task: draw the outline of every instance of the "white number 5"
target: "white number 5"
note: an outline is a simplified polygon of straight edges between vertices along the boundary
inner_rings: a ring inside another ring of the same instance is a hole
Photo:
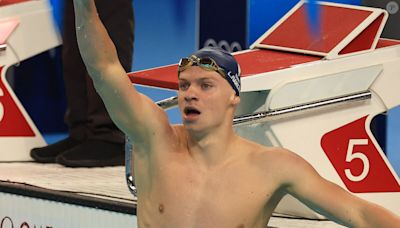
[[[350,162],[354,159],[359,159],[362,161],[363,165],[363,169],[360,175],[353,175],[350,169],[345,169],[345,174],[348,179],[352,181],[357,182],[361,181],[368,175],[369,169],[370,168],[369,161],[366,155],[361,152],[357,151],[353,152],[355,144],[356,145],[368,145],[368,140],[366,139],[350,139],[349,142],[347,151],[346,156],[346,162]]]

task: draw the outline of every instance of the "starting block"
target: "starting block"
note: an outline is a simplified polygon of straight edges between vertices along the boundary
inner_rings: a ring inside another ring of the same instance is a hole
[[[256,41],[249,50],[233,53],[241,67],[242,73],[241,103],[237,110],[234,126],[237,132],[242,136],[267,146],[277,146],[284,147],[300,155],[306,160],[325,178],[337,184],[355,195],[378,204],[400,215],[400,181],[371,132],[370,127],[371,120],[376,116],[400,104],[400,94],[397,87],[400,83],[400,41],[379,38],[387,18],[387,12],[381,9],[320,2],[321,22],[320,35],[312,36],[307,26],[305,11],[308,3],[301,1],[276,24]],[[129,73],[132,83],[167,89],[178,89],[177,71],[179,67],[175,64],[167,66]],[[323,218],[307,208],[294,198],[287,197],[277,206],[276,213],[311,218]],[[171,107],[163,102],[163,106]]]
[[[53,24],[51,6],[47,0],[7,0],[5,1],[0,1],[0,101],[0,161],[21,161],[30,160],[29,151],[34,147],[40,147],[46,145],[45,141],[16,96],[6,79],[6,73],[9,67],[35,55],[55,47],[61,44],[61,39],[54,23]]]

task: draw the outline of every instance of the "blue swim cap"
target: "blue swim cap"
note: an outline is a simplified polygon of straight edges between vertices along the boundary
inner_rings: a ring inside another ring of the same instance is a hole
[[[237,96],[239,96],[239,94],[241,86],[240,71],[240,67],[239,65],[233,56],[228,52],[220,48],[214,47],[205,47],[191,54],[199,58],[203,58],[207,57],[212,59],[216,62],[218,66],[224,70],[226,74],[225,77],[226,78],[228,82],[234,90]]]

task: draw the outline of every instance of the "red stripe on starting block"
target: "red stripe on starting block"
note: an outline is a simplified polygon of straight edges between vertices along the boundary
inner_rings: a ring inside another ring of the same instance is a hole
[[[0,137],[15,137],[19,136],[26,137],[31,137],[36,136],[22,113],[11,96],[4,84],[2,80],[0,80]],[[0,76],[4,68],[0,66]]]
[[[299,64],[320,60],[321,57],[307,55],[269,50],[260,50],[256,49],[245,52],[234,54],[235,59],[237,60],[241,68],[242,73],[241,77],[246,77],[259,74],[284,69]],[[163,88],[178,90],[178,64],[173,65],[146,70],[134,72],[128,74],[132,83]]]
[[[253,49],[245,52],[233,53],[235,58],[240,65],[242,72],[242,77],[248,77],[274,71],[285,69],[299,64],[321,60],[322,57],[289,52],[271,50],[267,49]],[[178,69],[178,64],[167,66],[129,73],[128,75],[132,83],[169,89],[178,90],[178,79],[177,75]],[[396,45],[400,45],[400,41],[394,40],[380,39],[377,44],[377,48],[386,47]]]
[[[368,17],[373,12],[369,11],[361,10],[323,5],[320,6],[321,12],[321,23],[320,33],[321,37],[313,37],[311,32],[309,30],[305,5],[304,4],[261,42],[261,44],[268,45],[314,51],[317,52],[328,53],[335,47]]]
[[[25,2],[32,1],[30,0],[1,0],[0,3],[0,7],[3,6],[15,4]]]
[[[374,37],[375,37],[379,29],[385,14],[381,14],[378,18],[374,20],[375,21],[363,31],[353,40],[342,50],[338,53],[341,54],[345,54],[370,49],[372,46],[374,41]]]

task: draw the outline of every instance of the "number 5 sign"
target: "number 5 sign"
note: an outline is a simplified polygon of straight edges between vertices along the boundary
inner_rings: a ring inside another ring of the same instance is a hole
[[[321,145],[325,153],[340,177],[349,191],[356,193],[381,192],[400,192],[400,186],[396,179],[389,168],[378,149],[374,144],[366,131],[365,125],[367,117],[366,116],[325,134],[321,140]]]

